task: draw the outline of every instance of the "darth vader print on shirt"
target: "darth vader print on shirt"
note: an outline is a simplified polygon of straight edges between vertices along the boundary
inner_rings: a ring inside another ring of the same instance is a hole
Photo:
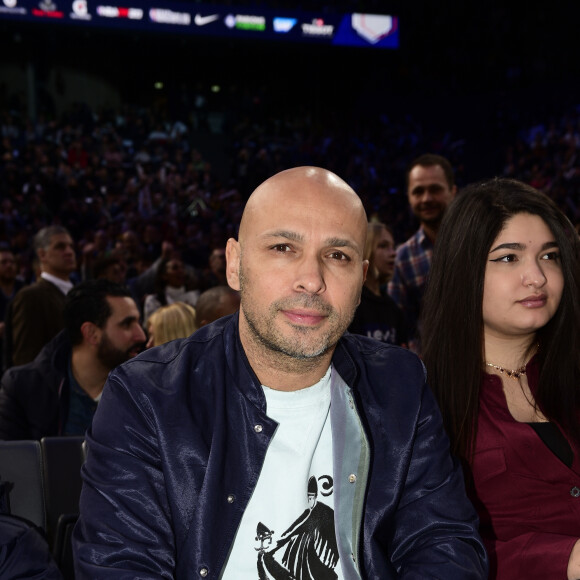
[[[339,559],[334,526],[334,510],[320,501],[321,497],[330,497],[333,492],[333,481],[331,476],[325,475],[318,478],[311,476],[308,482],[308,508],[282,534],[273,547],[275,531],[269,529],[267,525],[261,522],[257,524],[256,536],[258,556],[257,567],[259,580],[329,580],[338,578],[335,572]]]

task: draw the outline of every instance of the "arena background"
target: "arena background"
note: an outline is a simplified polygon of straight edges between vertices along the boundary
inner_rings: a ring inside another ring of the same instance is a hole
[[[395,14],[400,18],[400,49],[378,51],[344,48],[289,45],[282,43],[185,37],[176,35],[76,29],[44,23],[26,25],[0,19],[0,110],[21,110],[32,116],[40,114],[58,115],[74,103],[87,102],[92,108],[134,106],[149,107],[173,117],[189,116],[202,96],[204,100],[204,153],[214,160],[216,171],[228,171],[222,142],[228,139],[227,118],[234,106],[254,107],[255,115],[283,117],[290,112],[303,109],[320,122],[339,123],[353,131],[361,120],[380,114],[399,121],[408,115],[442,138],[456,139],[465,149],[465,181],[496,173],[503,167],[505,153],[500,147],[521,129],[576,110],[579,100],[579,65],[575,16],[568,3],[530,2],[522,10],[511,3],[438,3],[427,1],[345,1],[325,5],[321,2],[226,2],[222,4],[330,11],[357,11]],[[31,75],[35,82],[33,99],[30,94]],[[221,92],[211,92],[216,85]]]

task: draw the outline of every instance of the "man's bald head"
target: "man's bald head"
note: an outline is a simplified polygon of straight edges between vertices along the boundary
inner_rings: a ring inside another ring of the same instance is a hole
[[[256,217],[265,216],[273,210],[283,210],[290,205],[301,204],[324,211],[328,204],[338,204],[343,205],[353,223],[360,225],[362,236],[366,237],[367,218],[362,202],[354,190],[342,179],[332,172],[322,168],[311,166],[302,166],[282,171],[269,178],[256,188],[246,203],[239,229],[239,240],[242,244],[244,236],[251,227]]]
[[[263,384],[282,389],[298,389],[315,383],[326,371],[336,344],[349,325],[358,304],[368,264],[363,258],[367,227],[367,219],[361,200],[348,184],[331,172],[317,167],[300,167],[279,172],[257,188],[247,202],[240,227],[239,240],[229,239],[226,250],[228,284],[241,293],[240,316],[240,337],[250,363]],[[284,380],[280,373],[281,369],[290,374]]]

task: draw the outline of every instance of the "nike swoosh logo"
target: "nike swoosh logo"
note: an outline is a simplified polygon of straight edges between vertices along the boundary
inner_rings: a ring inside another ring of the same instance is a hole
[[[211,15],[203,16],[200,14],[196,14],[194,18],[194,23],[198,26],[203,26],[211,23],[219,19],[220,18],[219,14],[215,14]]]

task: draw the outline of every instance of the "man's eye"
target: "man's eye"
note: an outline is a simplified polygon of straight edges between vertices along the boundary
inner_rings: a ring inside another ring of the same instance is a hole
[[[290,250],[290,246],[286,244],[278,244],[272,247],[277,252],[284,253],[289,251]]]
[[[350,259],[347,255],[342,252],[338,251],[334,251],[330,255],[331,258],[337,260],[350,261]]]

